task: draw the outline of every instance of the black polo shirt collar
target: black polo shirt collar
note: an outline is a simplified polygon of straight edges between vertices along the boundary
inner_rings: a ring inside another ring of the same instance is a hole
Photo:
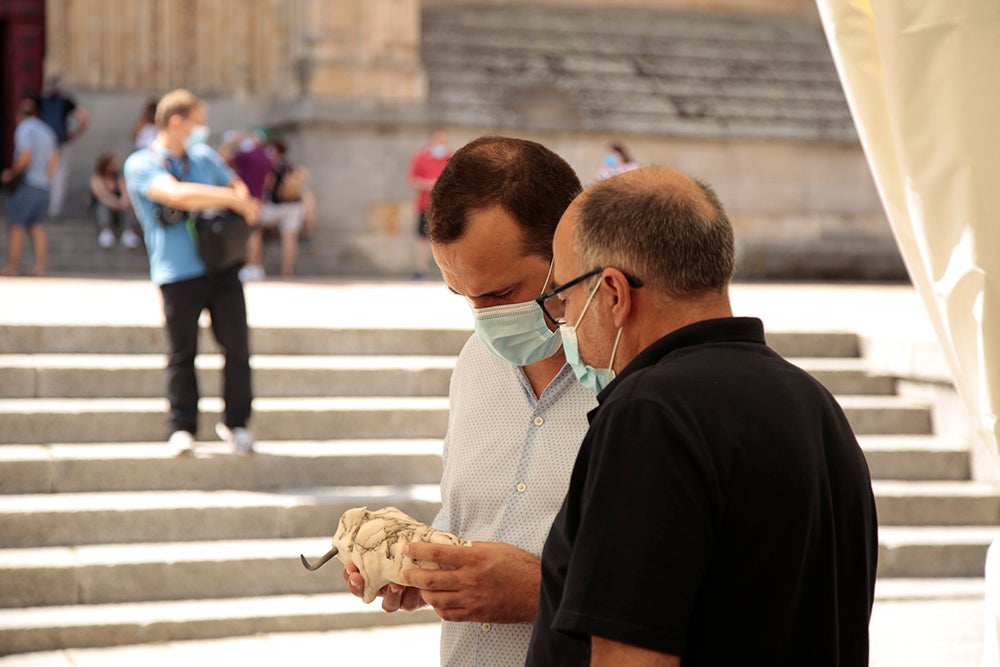
[[[751,317],[727,317],[700,321],[683,327],[668,334],[659,339],[640,352],[597,396],[599,405],[609,397],[624,378],[640,370],[654,365],[675,350],[693,345],[724,342],[730,343],[738,342],[766,344],[763,324],[760,319]]]

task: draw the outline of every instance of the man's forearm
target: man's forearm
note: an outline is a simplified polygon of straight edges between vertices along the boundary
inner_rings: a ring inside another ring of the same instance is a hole
[[[225,186],[216,186],[187,182],[177,182],[172,188],[149,193],[153,200],[170,207],[185,210],[199,210],[211,208],[238,208],[243,201],[238,192],[231,187]]]

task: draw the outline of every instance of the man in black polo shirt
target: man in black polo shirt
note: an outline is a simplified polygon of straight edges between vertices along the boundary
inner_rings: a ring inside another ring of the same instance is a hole
[[[541,597],[526,665],[714,665],[757,664],[798,666],[867,665],[877,553],[877,518],[868,467],[844,413],[822,385],[767,347],[759,319],[733,317],[727,292],[734,268],[734,232],[713,190],[675,171],[647,167],[593,185],[571,204],[554,235],[554,290],[538,298],[550,318],[560,323],[567,357],[581,381],[600,393],[571,478],[567,498],[551,529],[543,553]]]

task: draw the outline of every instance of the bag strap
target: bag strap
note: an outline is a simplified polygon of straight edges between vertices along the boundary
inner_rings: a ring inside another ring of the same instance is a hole
[[[190,157],[186,152],[179,158],[180,162],[180,172],[175,169],[176,160],[169,155],[166,150],[158,151],[154,149],[153,144],[147,147],[161,162],[162,167],[177,180],[182,182],[187,181],[190,171]]]

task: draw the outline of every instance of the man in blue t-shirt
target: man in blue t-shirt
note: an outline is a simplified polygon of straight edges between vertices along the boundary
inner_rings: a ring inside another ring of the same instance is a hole
[[[158,104],[155,119],[159,134],[148,148],[135,151],[124,163],[126,186],[143,231],[150,262],[151,277],[162,293],[169,346],[167,374],[167,396],[170,406],[168,421],[171,446],[180,454],[193,452],[198,418],[198,392],[195,369],[200,313],[207,308],[212,318],[212,330],[225,356],[223,397],[226,411],[216,429],[220,437],[229,442],[238,454],[252,453],[254,438],[248,427],[252,398],[245,299],[237,265],[217,274],[208,274],[186,220],[188,211],[227,207],[255,225],[261,203],[250,195],[246,185],[227,167],[219,155],[204,143],[208,135],[203,103],[188,90],[179,89],[166,94]]]
[[[19,122],[14,133],[14,161],[11,167],[3,171],[0,180],[5,187],[18,183],[7,205],[8,261],[0,274],[7,276],[18,275],[20,260],[25,240],[25,230],[30,234],[34,253],[34,265],[29,274],[35,276],[45,275],[47,268],[47,237],[43,223],[45,219],[51,178],[58,165],[55,136],[51,129],[37,117],[37,106],[33,99],[23,99],[18,109]]]

